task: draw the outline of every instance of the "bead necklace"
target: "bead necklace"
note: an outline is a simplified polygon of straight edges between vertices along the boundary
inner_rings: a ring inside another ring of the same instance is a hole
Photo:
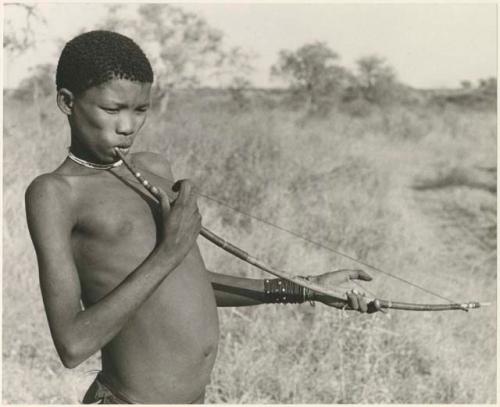
[[[113,163],[109,164],[96,164],[85,160],[75,156],[71,151],[68,151],[68,157],[73,161],[78,164],[88,168],[100,170],[106,170],[120,166],[124,163],[121,159]]]

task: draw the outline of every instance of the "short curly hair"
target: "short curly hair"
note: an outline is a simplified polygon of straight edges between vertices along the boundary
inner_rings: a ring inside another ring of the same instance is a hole
[[[65,88],[77,94],[81,93],[90,88],[101,84],[115,78],[148,83],[152,83],[154,79],[153,71],[150,62],[139,46],[131,39],[115,32],[100,30],[96,30],[81,34],[69,41],[63,49],[58,62],[56,77],[56,84],[57,90]]]

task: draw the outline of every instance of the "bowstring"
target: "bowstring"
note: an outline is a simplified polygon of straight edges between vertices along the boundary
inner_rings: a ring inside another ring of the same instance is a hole
[[[297,232],[290,230],[272,222],[236,208],[219,199],[213,197],[205,193],[196,186],[192,191],[192,192],[201,197],[214,202],[235,212],[248,217],[254,220],[291,235],[303,241],[350,260],[392,278],[400,281],[413,287],[450,303],[458,303],[458,302],[440,294],[434,292],[426,288],[404,278],[367,263],[367,262],[328,246],[321,242],[312,239]],[[176,182],[164,177],[164,179],[174,184]],[[365,287],[361,286],[367,291]]]
[[[301,234],[288,229],[262,218],[256,216],[247,212],[238,209],[220,200],[206,194],[198,188],[194,188],[194,193],[206,199],[232,210],[237,213],[241,214],[276,229],[289,234],[299,239],[350,260],[378,272],[400,281],[429,294],[446,301],[450,303],[455,303],[459,302],[434,292],[426,288],[399,276],[372,265],[363,260],[357,258],[330,247],[323,243],[319,242]]]

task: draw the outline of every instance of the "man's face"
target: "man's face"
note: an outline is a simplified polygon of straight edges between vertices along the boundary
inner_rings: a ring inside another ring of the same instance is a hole
[[[91,88],[75,97],[72,111],[69,119],[72,131],[72,151],[80,157],[96,163],[109,163],[117,160],[114,148],[119,147],[125,155],[129,150],[141,128],[145,122],[150,103],[151,84],[123,79],[113,79],[103,84]]]

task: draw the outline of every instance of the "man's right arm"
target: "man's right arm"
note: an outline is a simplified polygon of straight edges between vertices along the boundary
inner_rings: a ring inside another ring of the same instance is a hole
[[[162,240],[140,266],[126,277],[117,287],[95,304],[84,310],[80,307],[81,287],[71,248],[71,232],[76,221],[72,207],[71,189],[64,180],[52,175],[44,175],[33,181],[26,193],[26,206],[28,225],[37,255],[41,290],[51,332],[58,353],[64,365],[70,368],[75,367],[99,350],[117,334],[140,306],[154,291],[169,273],[175,269],[189,251],[194,243],[201,227],[201,219],[189,184],[183,182],[178,198],[170,210],[168,199],[163,191],[162,207],[163,221]]]

